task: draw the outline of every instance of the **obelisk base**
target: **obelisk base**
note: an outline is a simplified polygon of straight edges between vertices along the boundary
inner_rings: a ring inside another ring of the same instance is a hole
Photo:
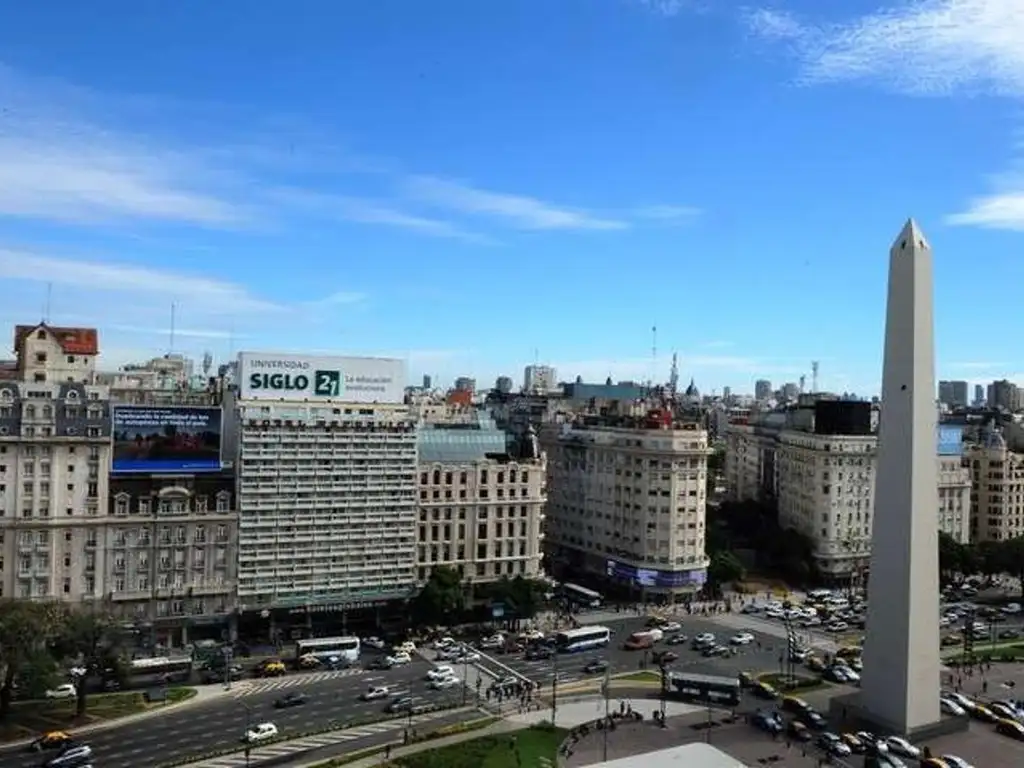
[[[921,744],[937,737],[967,731],[971,718],[963,716],[942,715],[939,721],[915,728],[909,733],[904,732],[898,725],[886,722],[865,706],[861,692],[852,693],[835,697],[830,702],[829,720],[835,731],[842,732],[864,730],[882,736],[896,735],[906,738],[914,744]]]

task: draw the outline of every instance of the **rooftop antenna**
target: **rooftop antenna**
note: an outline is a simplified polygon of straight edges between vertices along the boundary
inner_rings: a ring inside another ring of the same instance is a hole
[[[651,350],[652,358],[652,364],[651,377],[649,381],[649,388],[653,390],[657,366],[657,327],[655,324],[652,328],[652,346]]]
[[[534,364],[537,365],[539,364],[539,349],[535,347],[534,352]]]
[[[50,323],[52,297],[52,289],[53,285],[52,282],[47,282],[46,293],[43,316],[43,323]]]
[[[172,301],[170,311],[169,347],[168,353],[173,355],[175,344],[176,304]]]
[[[819,361],[816,360],[811,362],[812,380],[812,394],[817,394],[819,391],[818,387],[819,383],[819,373],[820,365]]]

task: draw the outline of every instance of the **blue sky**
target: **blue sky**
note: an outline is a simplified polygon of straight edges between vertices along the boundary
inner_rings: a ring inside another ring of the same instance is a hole
[[[976,381],[1005,376],[1024,382],[1017,346],[1024,320],[1010,288],[1024,277],[1024,167],[1020,166],[1024,85],[1024,18],[1017,0],[934,0],[922,3],[792,0],[767,7],[716,0],[382,0],[355,2],[64,0],[54,3],[7,3],[0,12],[0,272],[4,323],[40,319],[51,282],[50,317],[54,323],[99,325],[107,367],[167,350],[171,303],[178,305],[176,350],[225,358],[240,349],[392,354],[408,358],[411,376],[514,375],[535,359],[556,365],[562,378],[666,378],[672,351],[703,390],[751,391],[753,379],[794,380],[820,359],[823,386],[869,393],[878,389],[887,249],[909,214],[917,218],[935,248],[939,375]]]

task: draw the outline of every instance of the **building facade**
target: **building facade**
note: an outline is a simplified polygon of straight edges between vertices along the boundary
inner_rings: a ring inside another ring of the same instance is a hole
[[[988,428],[982,432],[978,443],[968,446],[965,457],[971,468],[974,483],[971,496],[971,527],[972,541],[1003,541],[1024,535],[1024,460],[1024,454],[1012,452],[998,429]]]
[[[558,387],[556,371],[553,367],[544,365],[527,365],[524,370],[524,392],[528,394],[543,394],[555,391]]]
[[[425,584],[433,567],[443,565],[457,569],[466,583],[477,584],[518,577],[536,579],[542,575],[546,474],[546,458],[527,441],[512,442],[490,417],[478,412],[472,422],[424,423],[419,429],[419,480],[418,583]]]
[[[234,636],[237,547],[237,518],[233,475],[229,472],[174,476],[141,474],[111,475],[107,569],[113,612],[135,627],[143,643],[175,647],[201,639],[225,640]]]
[[[941,403],[951,407],[966,407],[968,404],[968,382],[964,381],[944,381],[939,381],[938,388],[938,398]]]
[[[383,608],[401,615],[416,586],[418,473],[415,419],[409,406],[402,404],[404,368],[400,362],[358,358],[306,358],[245,353],[239,363],[240,392],[227,403],[227,418],[237,423],[236,468],[239,519],[238,594],[241,633],[282,637],[346,630],[354,624],[381,622]],[[300,373],[251,374],[261,364],[264,370],[287,370]],[[271,389],[246,389],[251,376]],[[319,389],[320,380],[334,378],[335,388]],[[357,402],[377,396],[389,402]]]
[[[787,428],[780,422],[781,414],[772,414],[773,418],[756,425],[731,425],[727,431],[726,474],[729,500],[773,503],[777,506],[780,526],[797,530],[813,543],[817,565],[827,577],[848,578],[867,566],[870,554],[877,435],[854,435],[817,434],[809,430]],[[938,455],[939,508],[936,512],[938,527],[962,543],[970,540],[970,512],[971,474],[959,455]]]
[[[18,380],[0,381],[0,592],[8,598],[57,599],[74,603],[109,600],[114,586],[109,581],[108,544],[112,530],[108,504],[111,451],[110,406],[107,389],[91,384],[98,344],[95,329],[55,328],[44,324],[16,327],[15,342],[19,365]]]
[[[704,549],[708,442],[707,432],[695,425],[676,423],[664,412],[653,411],[646,417],[588,417],[548,430],[541,443],[548,452],[548,492],[546,549],[555,575],[568,580],[608,581],[655,596],[671,599],[692,593],[705,583],[708,560]]]

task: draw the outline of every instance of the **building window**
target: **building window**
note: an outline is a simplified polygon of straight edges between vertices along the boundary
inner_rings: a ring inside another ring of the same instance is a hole
[[[115,515],[123,516],[128,514],[130,498],[127,494],[118,494],[115,499]]]
[[[216,497],[216,512],[226,512],[230,511],[230,493],[227,491],[220,491]]]

